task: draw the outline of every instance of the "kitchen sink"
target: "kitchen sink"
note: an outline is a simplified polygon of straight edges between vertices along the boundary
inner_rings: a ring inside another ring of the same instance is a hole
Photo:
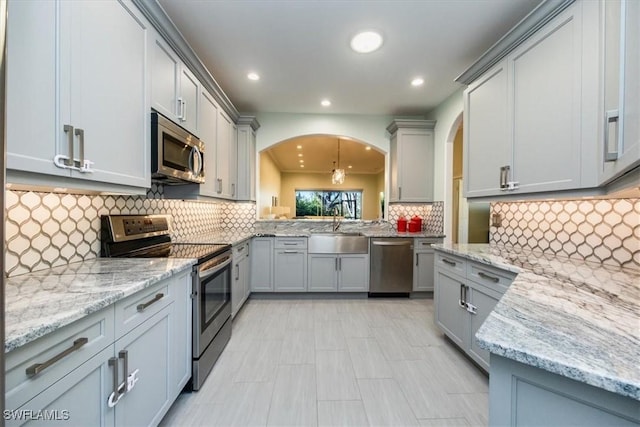
[[[354,232],[326,232],[322,233],[312,233],[308,240],[308,253],[313,254],[364,254],[368,253],[369,239],[360,233]]]

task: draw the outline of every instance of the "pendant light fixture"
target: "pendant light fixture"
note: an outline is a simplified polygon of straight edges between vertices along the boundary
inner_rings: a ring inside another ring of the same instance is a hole
[[[344,169],[340,169],[340,140],[338,137],[338,158],[337,165],[338,167],[336,169],[336,163],[335,161],[333,162],[334,168],[332,172],[332,184],[340,184],[344,183],[345,177],[345,171]]]

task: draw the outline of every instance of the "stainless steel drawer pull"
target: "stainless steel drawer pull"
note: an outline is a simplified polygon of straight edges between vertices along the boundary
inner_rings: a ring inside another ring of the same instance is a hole
[[[442,258],[442,261],[447,264],[452,266],[456,266],[457,264],[457,263],[448,259],[444,258]]]
[[[118,358],[114,357],[108,358],[108,365],[113,369],[112,372],[113,377],[112,378],[113,387],[111,395],[108,401],[109,407],[113,407],[119,400],[119,396],[120,396],[119,392],[118,369]]]
[[[460,284],[460,291],[459,306],[466,309],[467,305],[466,304],[466,288],[464,284]]]
[[[151,305],[158,301],[164,297],[164,293],[157,293],[153,299],[145,303],[137,305],[137,308],[136,306],[138,312],[142,312]]]
[[[283,245],[286,246],[297,246],[298,243],[296,243],[284,242]]]
[[[88,343],[88,338],[84,337],[76,339],[71,347],[65,350],[43,363],[37,363],[30,366],[26,368],[26,375],[30,377],[38,374],[54,364],[63,358],[79,349],[83,346]]]
[[[495,283],[498,283],[500,278],[492,276],[482,272],[478,272],[478,275],[482,278],[489,280],[490,280]]]

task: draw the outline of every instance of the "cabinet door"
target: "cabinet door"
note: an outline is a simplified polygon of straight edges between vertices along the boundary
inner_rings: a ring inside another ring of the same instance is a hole
[[[242,306],[244,294],[244,276],[242,260],[244,260],[244,256],[242,259],[234,260],[231,293],[232,313],[232,317],[235,317],[236,313],[239,311],[241,306]]]
[[[237,191],[236,199],[240,200],[255,200],[255,158],[256,154],[255,137],[255,133],[251,127],[247,125],[240,125],[237,128]]]
[[[307,287],[307,264],[306,266],[307,256],[306,251],[286,250],[278,250],[275,252],[274,273],[275,290],[280,291],[289,292],[306,291]]]
[[[75,157],[81,160],[84,147],[84,158],[93,162],[93,172],[87,173],[73,172],[75,177],[89,180],[142,187],[150,187],[149,153],[149,91],[147,73],[147,39],[150,25],[139,15],[136,7],[118,2],[61,2],[61,89],[70,88],[70,115],[67,119],[64,98],[61,94],[61,116],[63,123],[68,123],[84,131],[84,145],[80,134],[76,136],[77,151]],[[66,49],[67,42],[71,49]]]
[[[8,12],[11,17],[7,23],[7,51],[11,61],[7,63],[6,88],[6,119],[7,169],[19,170],[66,177],[70,176],[70,170],[56,167],[53,160],[57,154],[68,155],[68,140],[61,123],[57,117],[58,102],[57,93],[59,86],[56,58],[58,54],[58,27],[56,17],[60,4],[52,1],[38,2],[10,1],[8,5]]]
[[[414,254],[415,258],[414,271],[414,278],[413,291],[434,291],[434,250],[423,250]]]
[[[338,259],[336,255],[325,255],[313,254],[308,256],[308,278],[309,284],[308,289],[310,292],[323,291],[331,291],[335,292],[338,288],[337,283],[337,279]]]
[[[513,147],[512,180],[518,182],[519,188],[513,192],[527,192],[550,191],[579,188],[581,180],[581,145],[583,140],[593,136],[582,134],[583,88],[582,26],[581,3],[576,3],[527,40],[509,56],[508,65],[512,81],[510,85],[513,89],[511,110],[513,130]]]
[[[489,352],[479,347],[475,338],[475,334],[494,308],[501,296],[499,293],[485,287],[481,285],[470,282],[470,285],[467,289],[467,303],[470,304],[469,309],[469,323],[468,352],[471,357],[482,366],[485,370],[489,371]]]
[[[29,411],[36,415],[40,411],[46,411],[56,418],[43,422],[43,420],[20,420],[15,417],[9,419],[5,418],[6,426],[11,427],[24,425],[35,426],[46,424],[48,426],[66,426],[70,425],[85,426],[114,426],[114,420],[115,408],[108,408],[107,400],[113,388],[112,379],[112,368],[108,364],[108,359],[113,356],[114,347],[111,345],[106,348],[35,397],[20,408],[7,408],[8,410]]]
[[[170,344],[171,356],[170,381],[169,385],[171,393],[171,399],[175,399],[191,377],[192,361],[192,300],[191,296],[193,284],[191,275],[188,271],[180,275],[169,280],[173,281],[171,285],[175,298],[172,309],[171,333]]]
[[[415,130],[408,129],[399,131],[400,139],[398,143],[399,153],[399,157],[398,172],[400,175],[399,181],[398,200],[405,202],[426,202],[433,201],[434,165],[434,148],[433,131]]]
[[[273,258],[274,238],[266,237],[267,238],[254,237],[251,243],[251,255],[250,260],[251,264],[250,283],[250,288],[252,292],[272,292],[274,288],[273,283]]]
[[[152,49],[151,77],[152,83],[152,106],[154,109],[173,121],[178,121],[178,111],[179,83],[181,64],[180,60],[170,47],[163,40],[160,35],[154,33]]]
[[[170,325],[173,319],[171,313],[172,305],[169,305],[116,342],[115,347],[116,357],[123,351],[127,351],[128,363],[128,375],[138,370],[137,375],[138,380],[134,387],[123,396],[116,406],[116,425],[123,426],[149,426],[158,424],[173,402],[173,397],[169,389],[168,374],[171,350],[169,344]],[[123,359],[120,359],[120,370],[123,366]]]
[[[195,135],[200,136],[198,118],[198,111],[199,107],[198,102],[200,87],[199,82],[190,70],[183,65],[180,72],[180,99],[182,103],[180,114],[180,125]]]
[[[338,260],[338,290],[346,292],[367,292],[369,289],[369,259],[368,255],[341,255]]]
[[[233,127],[231,120],[220,108],[218,115],[218,133],[216,149],[216,193],[217,197],[231,199],[232,190],[231,169],[230,160],[232,156],[232,136],[231,134]]]
[[[219,108],[213,97],[204,88],[200,88],[200,95],[198,113],[198,119],[200,138],[205,144],[204,160],[205,170],[205,182],[199,185],[199,194],[212,197],[217,196],[216,189],[216,179],[217,173],[216,156],[217,136],[218,138],[217,124]]]
[[[640,161],[640,99],[637,95],[640,90],[640,30],[637,23],[640,18],[640,4],[636,1],[617,1],[611,0],[604,2],[605,14],[605,78],[604,95],[605,99],[603,152],[604,159],[600,182],[605,183],[638,165]]]
[[[256,132],[252,131],[250,134],[249,153],[249,173],[250,201],[256,201],[256,182],[257,178],[256,173],[256,157],[257,153],[256,136]]]
[[[511,164],[511,141],[508,131],[508,85],[506,61],[502,61],[469,86],[464,92],[464,124],[463,129],[464,193],[464,197],[477,197],[501,194],[500,187],[500,168]]]
[[[466,350],[466,322],[468,318],[468,314],[465,308],[460,306],[459,302],[465,286],[464,281],[448,275],[436,268],[434,299],[435,305],[435,317],[436,323],[445,333],[450,338],[462,349]]]

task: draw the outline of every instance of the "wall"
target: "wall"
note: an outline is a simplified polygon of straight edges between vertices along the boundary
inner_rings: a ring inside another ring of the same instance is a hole
[[[95,258],[100,255],[100,216],[108,214],[167,214],[173,216],[173,237],[180,238],[214,232],[225,229],[253,229],[255,218],[255,203],[201,202],[163,199],[162,186],[153,185],[147,196],[105,196],[31,192],[6,190],[6,238],[5,275],[12,276]]]
[[[450,206],[452,198],[452,160],[453,142],[458,126],[462,124],[463,100],[463,87],[444,101],[427,115],[427,119],[437,120],[434,132],[435,147],[434,148],[435,163],[434,174],[435,178],[434,183],[434,200],[442,200],[445,202],[444,216],[444,231],[447,236],[444,241],[450,242],[451,236],[451,208]]]
[[[498,222],[490,227],[490,243],[541,251],[563,257],[625,267],[640,270],[640,199],[621,199],[601,200],[588,200],[530,201],[526,202],[502,202],[492,203],[491,209],[492,219]]]
[[[269,154],[265,153],[259,153],[259,193],[260,197],[258,199],[258,217],[261,218],[268,214],[271,206],[271,197],[274,196],[280,198],[281,180],[281,173]],[[278,203],[282,206],[284,204]]]
[[[307,189],[311,190],[324,189],[355,190],[363,190],[363,210],[362,208],[363,219],[371,220],[379,218],[379,204],[378,175],[356,174],[351,174],[347,173],[344,184],[332,184],[330,174],[308,173],[281,173],[282,179],[280,193],[280,206],[290,206],[292,210],[292,217],[295,216],[295,189]]]

